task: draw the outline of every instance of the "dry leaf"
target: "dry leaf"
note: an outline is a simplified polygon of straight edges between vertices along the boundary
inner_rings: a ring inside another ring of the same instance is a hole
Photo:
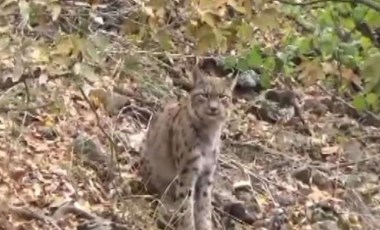
[[[331,155],[335,154],[339,155],[343,152],[343,148],[339,145],[334,145],[336,146],[331,146],[323,147],[321,151],[321,154],[324,155]]]

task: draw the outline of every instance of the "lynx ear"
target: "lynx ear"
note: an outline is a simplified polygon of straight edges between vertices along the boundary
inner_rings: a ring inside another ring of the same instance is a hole
[[[192,81],[193,79],[193,85],[194,87],[199,85],[203,83],[204,81],[204,73],[198,68],[200,67],[194,67],[192,77],[193,77]]]
[[[237,83],[238,79],[238,71],[234,71],[234,72],[229,74],[225,77],[226,81],[226,83],[230,88],[231,90],[235,90],[234,89]]]

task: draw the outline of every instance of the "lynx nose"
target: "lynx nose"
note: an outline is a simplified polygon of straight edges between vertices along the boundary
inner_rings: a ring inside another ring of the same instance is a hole
[[[217,108],[215,107],[211,107],[209,108],[211,113],[216,113],[217,112]]]
[[[218,103],[215,101],[210,101],[208,105],[209,110],[211,114],[216,114],[218,111]]]

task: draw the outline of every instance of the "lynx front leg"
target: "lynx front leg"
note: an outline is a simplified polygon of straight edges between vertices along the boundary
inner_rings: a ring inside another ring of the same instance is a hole
[[[213,210],[211,202],[212,200],[212,190],[215,170],[216,166],[211,166],[211,168],[205,169],[201,174],[196,184],[195,201],[195,224],[197,230],[212,230],[212,210]]]
[[[178,181],[176,191],[176,202],[180,207],[180,212],[177,227],[178,230],[195,230],[194,209],[194,195],[195,185],[198,179],[200,171],[200,155],[195,155],[190,158],[185,162],[184,166],[178,176]]]

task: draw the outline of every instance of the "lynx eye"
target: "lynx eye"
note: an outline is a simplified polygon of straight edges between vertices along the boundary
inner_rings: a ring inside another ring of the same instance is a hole
[[[218,95],[218,96],[220,100],[224,100],[228,99],[228,96],[223,94],[222,94]]]
[[[208,94],[202,93],[198,95],[201,99],[207,99],[208,98]]]

